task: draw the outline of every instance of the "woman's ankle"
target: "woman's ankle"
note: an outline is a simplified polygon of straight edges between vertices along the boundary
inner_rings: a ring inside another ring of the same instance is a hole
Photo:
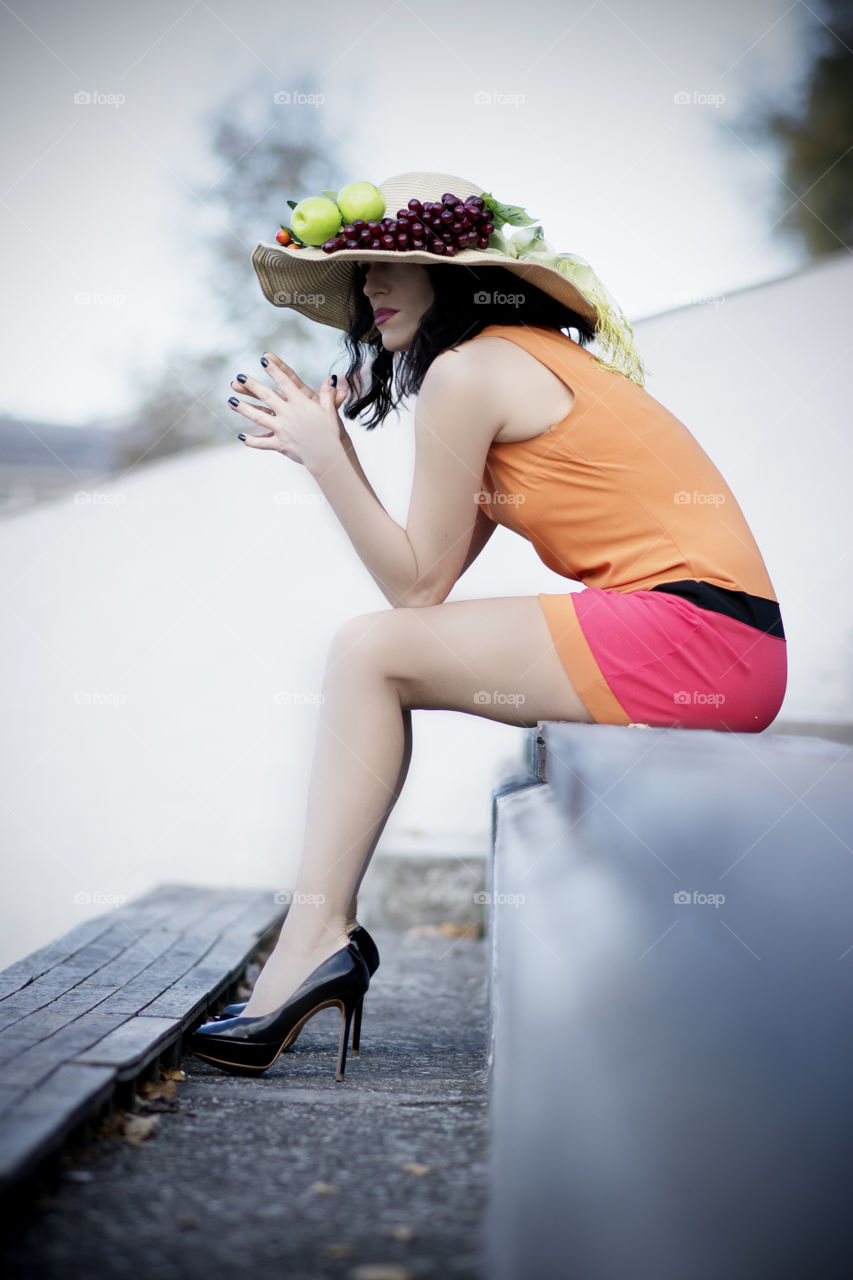
[[[318,921],[315,917],[307,918],[293,918],[289,915],[282,928],[276,948],[281,948],[297,954],[309,954],[322,951],[332,952],[349,944],[348,922],[341,917]]]

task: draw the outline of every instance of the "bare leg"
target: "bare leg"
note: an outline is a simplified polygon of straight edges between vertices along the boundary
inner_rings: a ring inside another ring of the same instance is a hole
[[[277,943],[255,985],[244,1016],[258,1016],[279,1007],[323,960],[348,944],[347,926],[354,918],[356,892],[405,779],[411,753],[411,708],[454,709],[515,725],[531,725],[542,719],[593,721],[564,671],[536,596],[448,603],[424,608],[401,608],[356,617],[342,627],[332,643],[323,686],[324,694],[309,793],[305,839],[292,901]]]
[[[358,888],[407,775],[412,751],[411,709],[402,707],[396,687],[379,674],[341,656],[346,644],[339,643],[331,649],[323,686],[324,697],[314,754],[303,849],[291,903],[277,943],[256,982],[243,1016],[258,1016],[280,1006],[317,965],[348,943],[347,929],[355,923]]]

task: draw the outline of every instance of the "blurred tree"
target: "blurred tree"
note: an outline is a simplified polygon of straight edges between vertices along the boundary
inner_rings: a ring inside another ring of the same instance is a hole
[[[820,0],[810,12],[815,20],[811,27],[811,60],[800,105],[788,110],[766,107],[754,110],[745,128],[760,140],[770,140],[781,146],[783,158],[782,185],[777,196],[776,225],[780,233],[796,239],[812,258],[850,248],[853,243],[853,7],[848,0]]]
[[[124,467],[191,447],[231,440],[244,423],[227,405],[230,383],[246,351],[285,350],[306,381],[317,375],[323,341],[309,321],[287,308],[277,308],[265,299],[250,260],[258,242],[273,243],[279,226],[292,212],[285,203],[349,181],[353,174],[341,174],[321,118],[323,96],[308,75],[298,101],[282,103],[270,89],[262,103],[255,87],[236,92],[209,113],[210,159],[218,174],[209,189],[200,191],[189,218],[189,243],[185,255],[188,274],[198,270],[203,317],[216,336],[174,352],[154,370],[138,367],[132,376],[137,386],[139,410],[134,428],[126,434],[120,458]],[[259,366],[245,371],[266,378]],[[305,100],[319,94],[320,106]]]

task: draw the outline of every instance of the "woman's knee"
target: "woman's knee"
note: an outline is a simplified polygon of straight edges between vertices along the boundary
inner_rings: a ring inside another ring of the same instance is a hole
[[[401,611],[389,609],[352,617],[342,624],[333,635],[327,662],[329,668],[341,666],[365,665],[382,670],[400,643],[400,628],[395,616]]]

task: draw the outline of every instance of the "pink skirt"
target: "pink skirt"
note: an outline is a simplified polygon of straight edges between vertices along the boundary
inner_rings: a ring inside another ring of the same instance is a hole
[[[771,724],[781,708],[787,684],[787,641],[673,594],[649,590],[622,592],[589,586],[580,591],[558,595],[541,592],[538,596],[560,657],[580,697],[597,722],[759,732]]]

